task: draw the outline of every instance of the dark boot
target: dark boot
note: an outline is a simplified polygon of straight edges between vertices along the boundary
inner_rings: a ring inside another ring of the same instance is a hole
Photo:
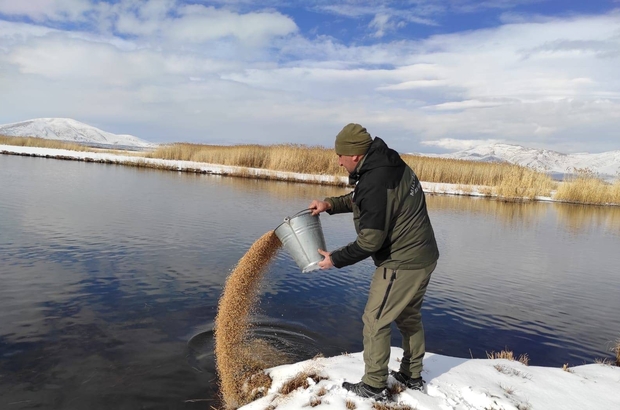
[[[424,389],[424,385],[425,381],[420,377],[416,378],[412,378],[399,371],[391,371],[390,374],[395,380],[404,385],[408,388],[414,390],[422,391]]]
[[[342,383],[342,387],[349,391],[354,393],[359,396],[365,398],[369,398],[373,399],[377,401],[384,401],[388,399],[388,394],[386,388],[378,388],[372,387],[360,381],[360,382],[355,384],[347,382]]]

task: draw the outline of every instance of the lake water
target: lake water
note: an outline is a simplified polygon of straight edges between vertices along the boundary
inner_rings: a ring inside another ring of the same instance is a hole
[[[276,227],[284,217],[306,208],[311,199],[346,193],[345,189],[147,170],[126,167],[0,155],[0,409],[205,409],[216,405],[217,387],[214,371],[212,330],[222,286],[238,260],[260,236]],[[428,290],[423,313],[429,351],[452,356],[484,358],[487,352],[505,349],[530,356],[530,364],[559,367],[566,363],[574,366],[610,356],[611,343],[620,337],[620,209],[543,203],[514,204],[484,199],[428,195],[429,210],[442,254]],[[271,341],[299,361],[321,352],[327,356],[361,350],[361,317],[372,267],[369,260],[345,269],[302,274],[282,249],[263,278],[253,334]],[[350,215],[321,216],[328,248],[333,249],[355,239]],[[394,331],[393,344],[400,345],[400,336]]]

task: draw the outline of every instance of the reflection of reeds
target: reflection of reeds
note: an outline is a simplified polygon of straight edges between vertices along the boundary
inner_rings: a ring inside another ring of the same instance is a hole
[[[616,232],[620,231],[620,208],[616,207],[606,207],[590,206],[574,204],[555,204],[554,208],[557,209],[559,220],[567,226],[571,231],[576,232],[582,231],[596,227],[602,227],[607,230]]]
[[[541,219],[548,211],[550,204],[533,202],[508,202],[495,199],[437,195],[429,195],[427,198],[428,207],[430,212],[439,211],[449,211],[453,213],[466,214],[479,214],[491,217],[509,226],[514,226],[514,224],[527,225],[535,223]]]

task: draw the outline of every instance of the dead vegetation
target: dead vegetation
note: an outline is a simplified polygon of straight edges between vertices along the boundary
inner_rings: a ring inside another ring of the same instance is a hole
[[[388,392],[390,396],[395,396],[401,393],[406,390],[406,387],[400,383],[394,383],[393,385],[388,387]]]
[[[474,185],[484,195],[510,200],[534,199],[538,197],[550,197],[555,189],[554,199],[575,203],[592,204],[611,204],[620,205],[620,179],[613,184],[606,183],[588,170],[580,170],[577,177],[568,179],[559,185],[546,174],[529,168],[507,163],[495,163],[429,157],[401,154],[402,159],[416,172],[421,181],[455,184],[465,193],[472,192]],[[344,169],[339,167],[332,148],[290,144],[268,145],[246,145],[224,146],[181,143],[160,146],[149,153],[122,153],[128,155],[171,160],[193,161],[202,163],[234,166],[242,169],[233,176],[273,179],[250,172],[249,168],[254,168],[317,175],[346,176]],[[0,144],[57,148],[79,151],[102,151],[80,145],[36,138],[0,137]],[[207,173],[199,169],[184,168],[180,169],[176,166],[158,165],[145,161],[141,165],[130,161],[92,161],[100,162],[201,173]],[[55,156],[49,156],[60,159],[74,159]],[[327,183],[324,181],[309,181],[304,182]],[[332,181],[336,186],[342,183]]]
[[[511,376],[515,376],[522,377],[526,379],[530,379],[532,377],[531,376],[511,367],[498,364],[497,364],[493,366],[498,372]]]
[[[320,375],[314,371],[305,371],[297,374],[292,378],[285,382],[279,390],[278,392],[283,395],[287,395],[296,390],[301,388],[306,389],[311,386],[309,380],[313,380],[315,384],[320,382],[322,380],[327,380],[327,377]]]
[[[606,182],[602,180],[589,170],[578,170],[577,176],[568,179],[560,184],[554,197],[555,199],[570,202],[589,204],[597,204],[601,205],[610,204],[620,204],[620,179],[612,184]]]
[[[355,410],[357,406],[356,406],[355,402],[349,399],[347,399],[345,403],[345,406],[347,410]]]
[[[504,359],[512,361],[517,361],[527,366],[529,363],[529,356],[526,354],[519,355],[516,359],[513,352],[508,350],[503,350],[499,352],[487,352],[487,359]]]

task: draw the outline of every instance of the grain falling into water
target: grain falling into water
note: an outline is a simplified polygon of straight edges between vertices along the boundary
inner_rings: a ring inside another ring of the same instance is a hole
[[[254,374],[264,369],[265,363],[247,346],[254,345],[256,341],[248,341],[248,317],[252,310],[261,278],[270,262],[281,246],[281,242],[273,231],[269,231],[257,240],[240,260],[235,268],[228,278],[218,305],[218,311],[215,321],[215,355],[217,371],[219,376],[221,394],[226,408],[231,409],[236,408],[250,401],[253,397],[248,397],[250,392],[244,389],[244,383]]]

